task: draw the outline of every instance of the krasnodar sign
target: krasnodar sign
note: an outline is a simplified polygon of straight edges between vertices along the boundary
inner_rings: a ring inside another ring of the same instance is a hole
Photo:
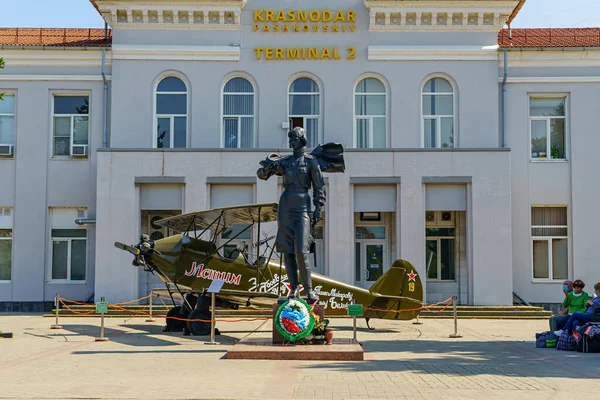
[[[342,33],[355,31],[356,14],[354,10],[335,10],[254,10],[254,32],[323,32]],[[326,59],[337,60],[344,58],[350,60],[355,59],[356,48],[350,45],[345,52],[335,47],[305,47],[301,48],[273,47],[262,47],[254,48],[257,60],[322,60]]]

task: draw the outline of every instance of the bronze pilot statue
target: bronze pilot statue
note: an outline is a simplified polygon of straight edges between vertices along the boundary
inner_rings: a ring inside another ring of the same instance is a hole
[[[297,127],[288,133],[289,145],[293,150],[293,155],[282,157],[272,154],[260,163],[263,167],[258,169],[257,175],[261,180],[266,180],[275,175],[281,176],[284,189],[279,201],[278,216],[278,230],[276,240],[276,250],[283,254],[286,271],[292,290],[290,297],[299,297],[298,268],[302,283],[310,305],[319,300],[312,288],[311,267],[308,260],[308,254],[314,241],[311,228],[321,220],[321,214],[326,198],[324,181],[319,161],[313,154],[304,153],[307,142],[306,134],[303,128]],[[311,211],[311,200],[309,192],[312,186],[314,211]]]

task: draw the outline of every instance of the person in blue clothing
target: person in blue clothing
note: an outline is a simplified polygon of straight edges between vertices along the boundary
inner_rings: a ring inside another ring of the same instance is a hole
[[[594,298],[587,301],[586,305],[589,307],[585,313],[579,312],[575,312],[570,315],[569,319],[563,328],[563,329],[554,332],[556,336],[561,336],[564,331],[566,331],[570,334],[572,334],[573,328],[575,326],[580,326],[590,322],[591,318],[593,314],[594,310],[600,307],[600,281],[594,285]]]

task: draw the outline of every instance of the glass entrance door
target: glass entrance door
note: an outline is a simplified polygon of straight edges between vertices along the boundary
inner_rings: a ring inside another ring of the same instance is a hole
[[[369,240],[367,241],[358,241],[355,243],[356,259],[356,269],[355,278],[359,286],[366,288],[370,287],[378,279],[383,275],[384,271],[385,247],[385,241],[377,240]]]

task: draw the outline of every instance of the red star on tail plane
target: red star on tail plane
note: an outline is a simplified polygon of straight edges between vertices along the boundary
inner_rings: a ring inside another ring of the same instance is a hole
[[[407,274],[410,282],[411,280],[416,282],[415,277],[416,279],[417,274],[413,272],[411,272]]]

